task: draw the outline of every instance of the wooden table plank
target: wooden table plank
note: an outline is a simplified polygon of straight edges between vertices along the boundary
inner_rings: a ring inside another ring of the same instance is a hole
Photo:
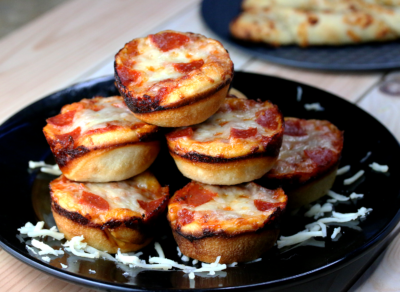
[[[169,29],[181,31],[186,31],[198,33],[221,41],[226,49],[228,50],[235,67],[235,70],[241,70],[252,58],[251,56],[242,52],[231,45],[224,42],[209,29],[201,19],[199,5],[191,6],[180,13],[179,17],[173,18],[151,30],[147,33],[155,33],[164,30]],[[81,76],[75,82],[81,81],[98,77],[114,74],[113,66],[114,60],[114,55],[107,57],[107,61],[100,65],[94,70],[86,74]]]
[[[328,91],[353,102],[357,101],[365,92],[376,84],[381,80],[383,73],[378,72],[370,73],[359,73],[327,72],[306,70],[278,65],[264,61],[254,60],[245,69],[245,71],[254,72],[276,76],[297,81]]]
[[[385,79],[372,89],[358,104],[362,108],[371,114],[389,129],[400,142],[400,71],[393,72],[385,77]]]
[[[114,52],[118,51],[128,40],[142,35],[191,6],[198,4],[198,0],[170,0],[167,5],[162,5],[162,9],[153,9],[160,6],[159,0],[133,0],[129,1],[117,0],[113,1],[101,0],[94,1],[88,0],[74,0],[60,6],[0,41],[0,85],[0,101],[2,105],[0,109],[0,122],[4,121],[11,114],[37,99],[68,85],[79,76],[102,62]]]

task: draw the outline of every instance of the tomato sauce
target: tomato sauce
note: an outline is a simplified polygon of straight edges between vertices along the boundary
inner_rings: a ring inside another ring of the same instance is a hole
[[[172,140],[185,137],[191,137],[193,134],[193,129],[190,127],[183,129],[179,129],[172,132],[168,134],[167,133],[167,138]]]
[[[55,126],[61,126],[59,127],[70,125],[73,121],[76,111],[68,111],[68,112],[61,114],[58,115],[51,118],[47,119],[47,123],[48,123]]]

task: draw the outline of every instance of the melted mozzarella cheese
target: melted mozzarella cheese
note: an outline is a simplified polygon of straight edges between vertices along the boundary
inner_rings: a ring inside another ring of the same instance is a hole
[[[254,183],[248,183],[248,184],[237,186],[215,186],[202,184],[203,187],[216,195],[208,202],[196,207],[186,206],[184,207],[190,210],[200,212],[200,214],[194,214],[200,216],[202,211],[211,211],[212,213],[210,218],[222,221],[239,218],[248,218],[267,214],[271,212],[271,210],[259,211],[255,205],[253,200],[259,200],[270,203],[277,203],[281,202],[273,198],[275,191],[263,188]]]
[[[190,41],[183,47],[176,48],[165,52],[162,51],[154,45],[150,38],[146,38],[145,41],[140,43],[138,47],[139,53],[135,58],[135,63],[131,68],[139,71],[146,76],[148,82],[156,82],[167,79],[175,79],[185,75],[185,73],[181,73],[175,70],[173,63],[189,63],[193,61],[202,59],[204,62],[215,49],[215,43],[211,43],[206,39],[199,41]]]
[[[79,127],[81,128],[81,133],[84,133],[90,130],[105,128],[110,125],[127,126],[131,126],[137,123],[143,123],[138,119],[136,118],[123,102],[122,98],[118,97],[110,97],[108,98],[99,98],[95,99],[95,105],[101,107],[101,109],[97,111],[87,108],[77,111],[74,117],[72,124],[64,128],[64,130],[66,133],[70,132]]]
[[[111,208],[128,208],[128,209],[144,213],[143,209],[142,209],[138,203],[138,200],[145,201],[149,201],[149,197],[143,189],[139,189],[134,183],[128,180],[128,181],[108,183],[85,183],[85,187],[86,187],[88,191],[101,197],[106,200],[109,204]]]
[[[52,187],[52,189],[60,189],[64,192],[58,196],[63,197],[68,194],[74,198],[72,204],[76,204],[80,205],[78,202],[82,196],[83,192],[88,192],[100,197],[109,203],[109,210],[114,209],[128,209],[145,215],[145,211],[140,207],[138,200],[146,202],[156,199],[157,195],[152,192],[145,189],[142,185],[138,185],[134,179],[131,179],[119,182],[101,183],[80,183],[66,180],[64,183],[60,178]]]
[[[257,135],[264,135],[268,134],[268,130],[263,127],[256,122],[256,113],[264,108],[263,104],[258,104],[258,103],[253,106],[245,111],[239,110],[224,112],[220,110],[204,122],[196,126],[192,126],[194,134],[191,138],[196,141],[203,142],[212,141],[216,139],[229,139],[231,127],[242,130],[246,130],[250,128],[257,128]]]

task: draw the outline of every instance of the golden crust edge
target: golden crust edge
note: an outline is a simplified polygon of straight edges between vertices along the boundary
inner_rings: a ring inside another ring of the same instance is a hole
[[[220,261],[221,264],[227,264],[235,262],[244,262],[253,260],[258,258],[269,249],[273,247],[278,237],[279,233],[279,229],[266,229],[259,232],[249,232],[230,237],[214,236],[197,239],[191,241],[181,235],[172,228],[172,232],[181,252],[188,257],[199,260],[199,261],[211,263],[215,261],[218,256],[221,256]]]
[[[195,102],[173,108],[166,108],[165,110],[155,111],[147,113],[132,113],[139,119],[148,123],[163,127],[176,127],[189,126],[203,122],[217,111],[223,102],[228,92],[229,84],[226,84],[223,88],[208,96]]]
[[[136,251],[146,246],[152,241],[152,237],[149,237],[138,230],[128,228],[123,225],[113,229],[104,229],[82,225],[74,221],[59,214],[52,208],[53,217],[60,232],[64,234],[66,239],[69,240],[76,236],[84,235],[84,241],[94,248],[112,253],[117,253],[119,248],[123,252],[131,252]]]
[[[71,160],[64,166],[60,167],[61,171],[68,179],[76,181],[101,182],[120,181],[127,179],[143,172],[155,161],[160,149],[159,141],[151,141],[149,142],[138,142],[133,144],[123,145],[117,145],[103,149],[90,150],[82,156]],[[117,167],[117,170],[110,168],[110,161],[113,161],[114,163],[123,164],[123,167]]]
[[[188,160],[170,151],[170,153],[174,160],[180,172],[185,176],[189,178],[206,184],[223,185],[233,185],[245,182],[249,182],[260,178],[268,172],[273,166],[277,158],[268,156],[258,157],[252,157],[230,161],[230,162],[211,163]]]

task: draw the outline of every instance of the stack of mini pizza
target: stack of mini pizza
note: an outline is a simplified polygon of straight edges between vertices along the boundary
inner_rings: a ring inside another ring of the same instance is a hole
[[[168,204],[168,219],[176,242],[184,255],[205,262],[213,262],[220,256],[220,263],[244,262],[256,259],[275,244],[279,233],[279,221],[286,207],[297,208],[321,197],[333,184],[343,144],[342,133],[330,122],[290,118],[284,119],[277,106],[268,101],[248,99],[239,92],[228,92],[233,76],[233,65],[228,53],[218,41],[197,34],[172,31],[165,31],[142,38],[134,39],[118,52],[115,59],[115,83],[122,96],[96,97],[64,106],[60,114],[47,120],[44,133],[63,175],[50,184],[53,215],[60,230],[68,239],[84,234],[85,242],[99,249],[114,253],[119,249],[124,252],[137,250],[150,243]],[[148,169],[159,152],[159,127],[170,127],[166,135],[169,151],[181,173],[193,180],[169,198],[169,187],[162,187]]]

